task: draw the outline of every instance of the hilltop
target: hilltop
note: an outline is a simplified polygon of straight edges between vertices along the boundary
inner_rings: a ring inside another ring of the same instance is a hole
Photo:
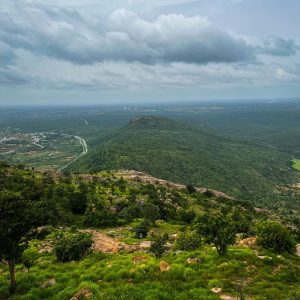
[[[129,123],[114,133],[102,140],[99,145],[94,147],[90,153],[71,167],[70,170],[82,172],[97,172],[101,170],[117,170],[122,169],[135,170],[147,173],[153,176],[183,184],[192,184],[222,191],[231,196],[254,200],[268,199],[271,195],[278,194],[278,187],[293,183],[295,172],[292,168],[289,156],[280,152],[273,147],[259,145],[243,140],[221,137],[206,128],[200,128],[164,117],[154,116],[136,116]]]

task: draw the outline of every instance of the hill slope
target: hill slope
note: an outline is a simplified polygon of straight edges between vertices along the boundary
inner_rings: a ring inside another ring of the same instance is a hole
[[[223,191],[231,195],[246,198],[269,195],[274,192],[274,187],[291,181],[293,174],[289,157],[270,147],[262,146],[243,141],[220,137],[204,130],[162,117],[143,116],[132,119],[130,123],[108,138],[79,162],[72,166],[72,170],[95,172],[101,170],[132,169],[145,172],[157,177],[186,184],[193,184]]]

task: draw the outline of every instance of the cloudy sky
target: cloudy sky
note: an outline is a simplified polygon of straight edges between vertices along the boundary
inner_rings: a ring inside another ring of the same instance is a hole
[[[134,103],[223,99],[286,98],[300,96],[300,0],[121,0],[0,0],[0,104],[33,104],[123,103]]]

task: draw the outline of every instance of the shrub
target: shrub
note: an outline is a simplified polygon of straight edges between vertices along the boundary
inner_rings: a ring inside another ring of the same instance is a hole
[[[149,230],[149,223],[145,220],[141,222],[138,226],[134,228],[135,236],[137,238],[146,238],[148,234]]]
[[[84,214],[86,210],[87,206],[87,197],[86,193],[80,192],[75,192],[70,195],[69,203],[71,211],[75,214]]]
[[[294,253],[296,243],[293,237],[287,228],[281,224],[277,222],[269,221],[265,221],[257,224],[257,244],[267,249],[270,249],[276,252],[280,253],[286,251],[290,253]]]
[[[192,223],[196,216],[196,213],[194,211],[190,210],[180,210],[179,214],[180,218],[182,221],[187,223],[190,224]]]
[[[76,233],[74,234],[64,234],[61,236],[57,237],[54,247],[54,252],[58,260],[59,261],[64,262],[80,260],[90,249],[93,243],[92,238],[90,234],[82,233]]]
[[[197,234],[193,232],[194,233],[181,233],[179,237],[176,242],[175,247],[176,249],[186,251],[192,251],[198,249],[201,245],[201,239]]]
[[[166,251],[166,249],[165,244],[168,239],[168,235],[166,234],[162,234],[164,235],[154,235],[152,240],[151,243],[150,252],[157,258],[161,258]]]
[[[186,189],[188,193],[192,193],[191,194],[196,192],[196,189],[193,185],[189,184],[187,186],[186,184]]]

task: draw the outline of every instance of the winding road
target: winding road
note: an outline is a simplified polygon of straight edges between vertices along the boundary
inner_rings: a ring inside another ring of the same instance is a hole
[[[79,141],[82,147],[82,151],[80,155],[79,155],[71,161],[64,165],[59,168],[58,167],[58,171],[62,171],[68,167],[79,159],[84,156],[88,153],[88,147],[86,141],[82,137],[69,135],[67,134],[62,134],[62,136],[74,137],[75,138]]]

